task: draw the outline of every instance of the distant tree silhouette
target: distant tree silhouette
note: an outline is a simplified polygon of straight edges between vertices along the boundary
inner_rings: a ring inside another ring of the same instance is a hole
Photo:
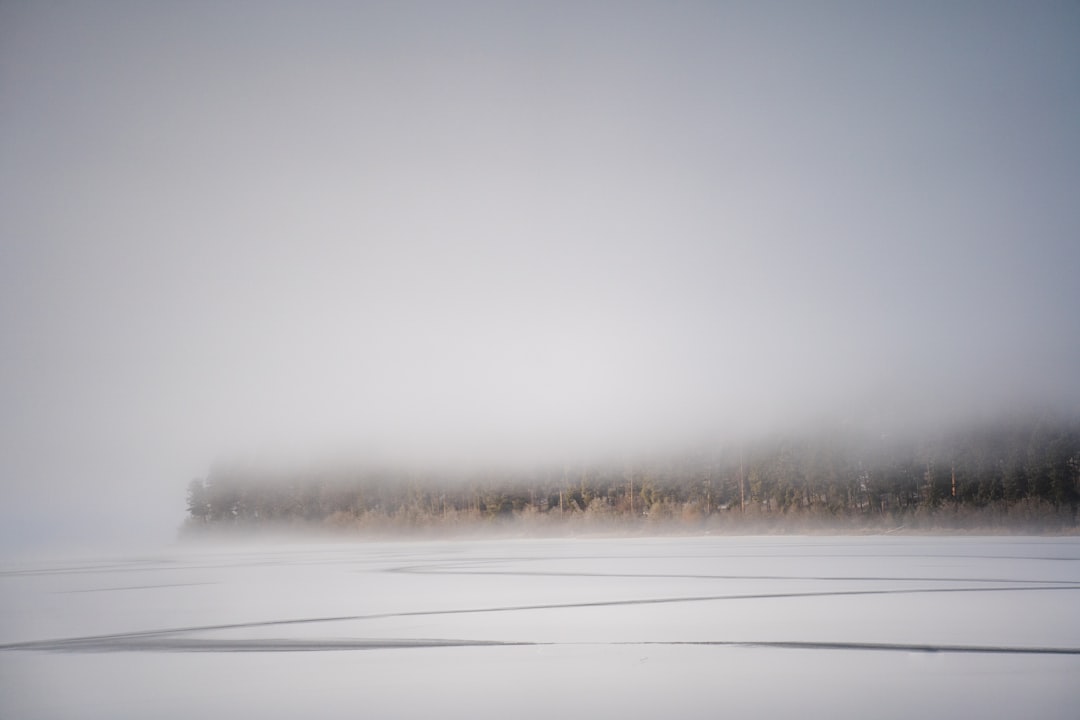
[[[339,528],[417,531],[508,523],[525,517],[535,530],[576,522],[584,527],[656,528],[668,524],[689,528],[754,526],[758,529],[820,527],[953,527],[958,524],[1028,528],[1042,521],[1057,529],[1076,528],[1080,489],[1080,422],[1039,418],[894,441],[865,440],[842,434],[777,438],[739,446],[735,451],[634,459],[631,472],[626,464],[569,466],[563,463],[501,473],[456,474],[387,468],[348,468],[317,476],[272,474],[234,467],[219,469],[187,485],[187,509],[192,526],[288,524],[325,525]]]

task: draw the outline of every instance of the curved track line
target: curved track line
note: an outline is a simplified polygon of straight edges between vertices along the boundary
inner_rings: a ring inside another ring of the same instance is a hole
[[[922,643],[879,643],[823,641],[665,641],[587,642],[557,642],[395,638],[363,639],[358,638],[302,639],[267,638],[255,639],[212,639],[156,637],[110,639],[75,639],[29,643],[18,649],[73,653],[132,652],[303,652],[476,647],[574,646],[685,646],[819,650],[908,652],[935,653],[1056,655],[1080,655],[1080,648],[1051,647],[945,645]]]
[[[57,591],[50,594],[72,594],[104,592],[155,589],[213,585],[218,584],[213,582],[196,582],[190,583],[155,584],[149,585],[130,586],[82,589]]]
[[[607,578],[703,579],[732,580],[796,580],[819,581],[884,581],[1001,583],[1042,585],[1047,584],[1074,584],[1080,587],[1080,581],[1063,580],[1059,579],[1047,580],[996,578],[893,577],[889,576],[826,576],[768,575],[700,574],[654,573],[599,573],[577,572],[493,570],[442,569],[437,565],[421,565],[392,568],[385,571],[391,573],[429,575],[472,575]]]
[[[1078,591],[1080,585],[1057,585],[1055,586],[967,588],[928,588],[760,593],[672,597],[507,606],[394,612],[311,618],[286,619],[185,627],[41,641],[0,644],[0,650],[17,650],[34,649],[41,643],[68,643],[122,640],[234,629],[408,617],[416,617],[544,610],[669,604],[734,600],[751,600],[824,597],[990,592]]]
[[[283,564],[278,558],[263,560],[240,559],[233,561],[209,562],[188,565],[179,560],[123,562],[119,563],[12,569],[0,569],[0,577],[160,571],[182,571],[200,569],[223,569],[239,567],[285,564],[291,566],[322,565],[346,565],[356,563],[383,562],[391,558],[401,556],[408,557],[408,552],[379,555],[362,555],[330,559],[287,558]],[[715,560],[734,559],[766,559],[853,558],[876,560],[900,558],[1013,560],[1022,561],[1080,561],[1080,557],[965,554],[961,553],[782,553],[733,553],[649,554],[645,558],[659,560],[674,559]],[[470,558],[466,560],[456,558],[450,562],[478,562],[566,560],[618,560],[626,558],[619,555],[582,556],[498,557]],[[807,547],[843,547],[828,545],[812,545]],[[1047,543],[1051,544],[1071,546],[1067,543]]]

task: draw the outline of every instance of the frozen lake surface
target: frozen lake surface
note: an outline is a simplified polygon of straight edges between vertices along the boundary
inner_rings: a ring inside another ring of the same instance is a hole
[[[151,556],[51,562],[6,562],[0,573],[0,718],[396,717],[851,717],[1076,718],[1080,701],[1080,538],[864,537],[717,537],[469,541],[192,547]]]

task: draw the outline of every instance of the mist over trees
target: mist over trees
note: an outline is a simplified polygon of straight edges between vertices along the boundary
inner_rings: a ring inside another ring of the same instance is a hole
[[[186,530],[218,528],[320,528],[364,534],[436,534],[494,527],[531,533],[620,530],[744,531],[793,532],[818,530],[969,529],[1061,532],[1075,530],[1080,499],[1080,421],[1039,418],[898,438],[834,431],[772,437],[728,447],[607,463],[567,462],[529,468],[431,471],[374,466],[288,472],[235,465],[218,468],[188,485]]]

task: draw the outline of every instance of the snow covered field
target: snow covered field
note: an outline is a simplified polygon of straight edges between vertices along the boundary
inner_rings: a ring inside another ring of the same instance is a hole
[[[423,542],[192,547],[151,556],[55,562],[7,562],[0,573],[0,716],[4,718],[397,717],[501,718],[634,717],[885,717],[1076,718],[1080,699],[1080,538],[862,537],[721,537]]]

